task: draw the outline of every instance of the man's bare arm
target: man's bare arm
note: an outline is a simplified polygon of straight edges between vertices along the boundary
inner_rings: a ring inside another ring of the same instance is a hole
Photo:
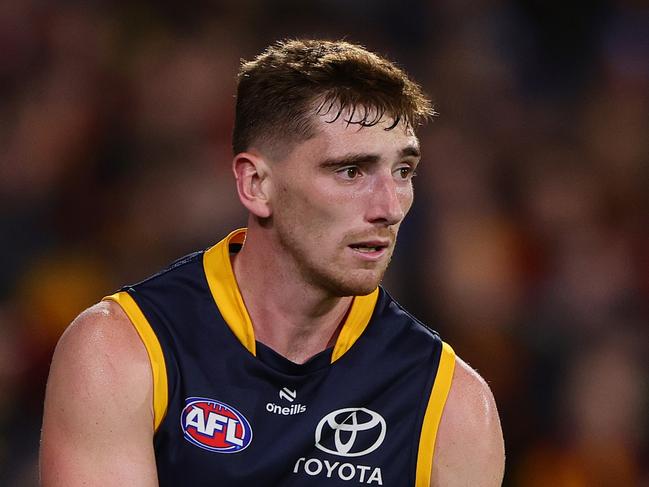
[[[431,477],[431,487],[500,487],[503,481],[505,456],[502,431],[493,395],[485,381],[461,359],[457,358],[453,380],[439,426],[435,448],[433,471]]]
[[[148,487],[158,485],[153,447],[152,373],[146,350],[129,319],[117,304],[112,302],[101,302],[82,313],[65,332],[56,348],[51,366],[46,395],[40,455],[41,479],[43,487],[120,486]]]

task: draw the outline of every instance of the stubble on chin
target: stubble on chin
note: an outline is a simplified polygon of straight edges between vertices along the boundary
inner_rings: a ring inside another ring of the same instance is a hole
[[[318,255],[312,252],[314,245],[305,245],[305,241],[297,237],[294,232],[278,232],[280,245],[291,258],[295,270],[300,274],[305,285],[324,290],[331,297],[363,296],[372,293],[380,284],[392,258],[396,237],[390,230],[386,230],[380,237],[390,237],[394,240],[384,263],[369,263],[361,264],[348,262],[345,258],[348,238],[337,244],[336,251]],[[353,242],[377,237],[376,233],[357,235],[351,238]],[[309,232],[311,242],[319,242],[316,229]],[[327,240],[323,235],[322,240]],[[351,267],[357,265],[356,269]]]
[[[391,253],[386,263],[377,268],[371,269],[349,269],[341,268],[337,275],[332,275],[328,273],[320,276],[318,284],[329,292],[333,296],[339,297],[360,296],[364,296],[373,292],[382,281],[391,259]]]

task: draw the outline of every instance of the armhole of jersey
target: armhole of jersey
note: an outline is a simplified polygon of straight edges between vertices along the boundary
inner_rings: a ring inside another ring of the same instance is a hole
[[[440,360],[434,383],[425,413],[420,436],[417,460],[416,478],[415,487],[429,487],[432,472],[434,451],[438,428],[451,385],[455,366],[455,354],[453,350],[447,343],[443,342]]]
[[[150,361],[153,379],[153,400],[154,422],[154,431],[157,431],[165,416],[167,411],[168,401],[168,387],[166,366],[161,346],[153,329],[135,301],[127,292],[122,291],[109,296],[104,297],[103,300],[108,300],[113,301],[120,305],[129,318],[145,346]]]

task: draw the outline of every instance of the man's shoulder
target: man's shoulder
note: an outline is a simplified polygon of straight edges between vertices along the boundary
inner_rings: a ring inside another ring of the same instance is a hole
[[[95,482],[106,484],[120,475],[131,480],[135,471],[142,472],[143,478],[156,479],[150,443],[153,432],[152,386],[151,370],[144,347],[128,318],[116,303],[103,301],[87,309],[76,318],[61,337],[54,353],[45,398],[41,447],[41,464],[44,485],[78,485]],[[96,459],[114,459],[119,468],[106,468],[108,464]]]
[[[503,477],[504,461],[504,447],[502,431],[494,397],[486,381],[473,369],[457,356],[456,364],[452,382],[440,425],[435,450],[435,462],[431,484],[433,486],[475,485],[488,487],[500,485]]]
[[[456,363],[453,380],[447,404],[449,418],[458,420],[454,426],[463,426],[468,415],[473,418],[477,427],[488,429],[493,425],[494,420],[499,421],[494,397],[488,384],[480,374],[460,358],[456,356]]]
[[[150,373],[150,366],[145,348],[130,320],[118,303],[106,300],[98,303],[85,310],[73,321],[60,338],[54,354],[52,373],[62,372],[65,381],[75,383],[81,387],[93,387],[97,384],[119,387],[140,387],[143,381]]]

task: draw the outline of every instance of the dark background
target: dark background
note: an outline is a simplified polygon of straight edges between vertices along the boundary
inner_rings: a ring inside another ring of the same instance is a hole
[[[3,0],[0,4],[0,485],[29,486],[37,484],[37,454],[45,380],[53,347],[62,331],[78,312],[125,283],[138,280],[179,256],[213,243],[246,220],[235,194],[230,171],[234,81],[240,58],[250,58],[276,39],[300,36],[343,38],[360,43],[399,62],[431,95],[441,116],[420,131],[424,156],[416,183],[416,203],[402,231],[398,250],[385,284],[395,297],[439,332],[490,383],[499,406],[507,447],[506,486],[649,486],[648,316],[649,312],[649,9],[645,1],[552,2],[495,0],[377,0],[143,2]]]

